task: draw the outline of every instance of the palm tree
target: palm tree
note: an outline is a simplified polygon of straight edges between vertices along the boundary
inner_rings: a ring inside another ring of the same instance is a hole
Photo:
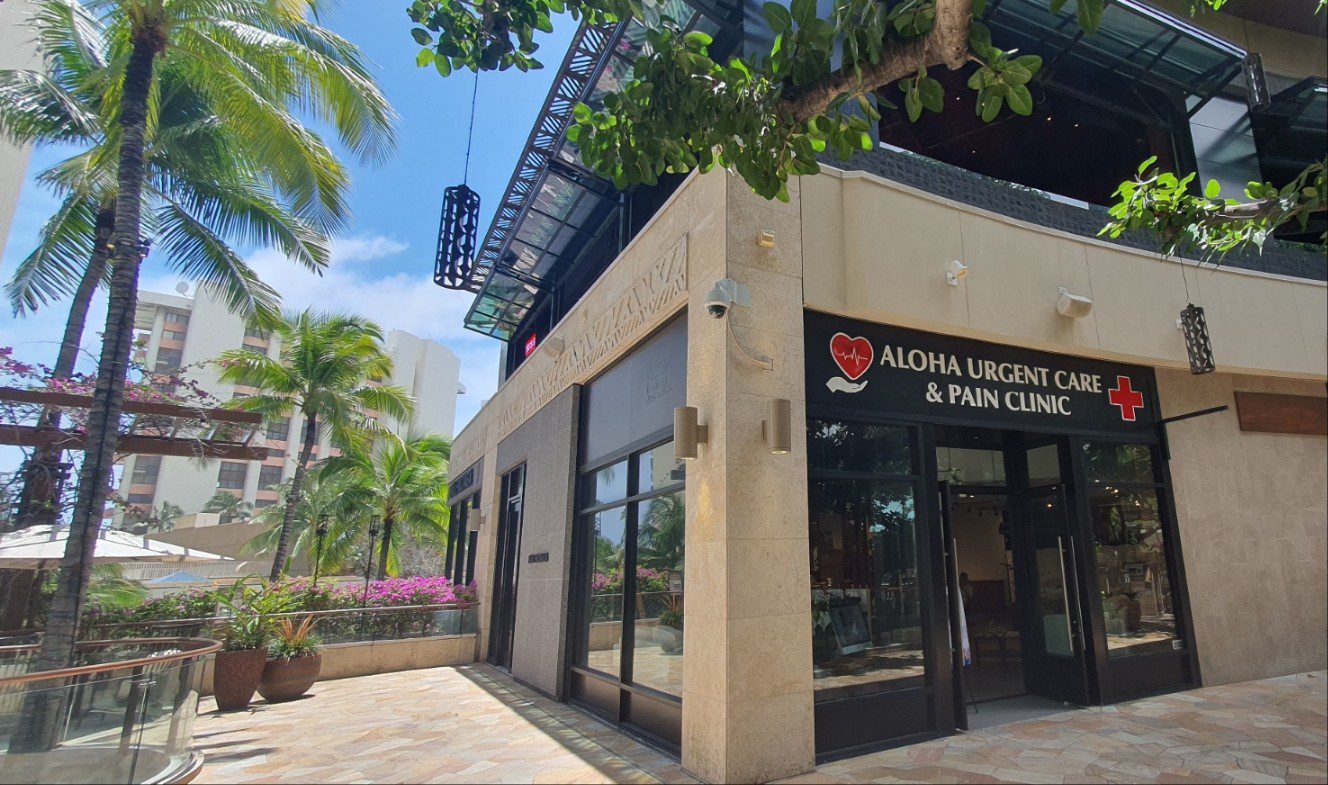
[[[348,183],[330,148],[315,133],[294,133],[293,145],[305,151],[295,163],[265,174],[261,155],[236,128],[237,122],[189,81],[190,72],[165,59],[158,70],[158,87],[146,134],[146,170],[143,211],[146,233],[167,256],[169,266],[187,277],[212,284],[226,296],[235,312],[251,317],[276,313],[276,297],[230,247],[228,240],[279,246],[286,256],[316,271],[326,266],[330,252],[325,233],[340,227],[345,218],[343,195]],[[0,132],[24,142],[84,144],[88,149],[41,174],[38,179],[63,196],[63,202],[42,231],[38,246],[19,266],[6,290],[15,313],[24,314],[60,297],[72,295],[70,312],[51,376],[65,379],[73,372],[92,296],[107,277],[117,183],[115,164],[115,94],[103,88],[112,53],[102,21],[76,0],[45,0],[32,20],[47,71],[0,71]],[[44,447],[34,454],[20,504],[19,525],[52,522],[59,491],[49,479],[59,462],[59,451]],[[293,204],[312,201],[330,207],[305,217],[294,211]],[[60,413],[47,412],[44,425],[55,430],[60,427]]]
[[[203,505],[202,512],[220,514],[220,523],[227,524],[234,520],[245,521],[251,519],[253,512],[253,505],[235,494],[225,490],[219,490]]]
[[[346,455],[329,459],[323,471],[330,476],[346,475],[347,481],[346,493],[383,525],[377,577],[381,580],[399,572],[398,555],[407,536],[420,543],[445,542],[448,521],[447,476],[451,445],[446,438],[434,435],[413,435],[403,439],[393,436],[382,441],[375,450],[357,450]]]
[[[295,519],[290,532],[288,553],[290,557],[305,556],[318,573],[326,575],[339,573],[355,553],[369,513],[362,505],[359,497],[346,494],[346,477],[328,477],[322,465],[316,465],[306,476],[305,483],[297,503]],[[279,503],[256,512],[251,520],[267,527],[245,546],[252,552],[263,554],[275,552],[280,540],[285,514],[285,505],[290,496],[291,484],[289,480],[277,486]],[[317,529],[320,524],[326,526],[320,543]]]
[[[387,431],[366,412],[375,411],[401,421],[410,418],[415,403],[402,387],[380,385],[392,372],[392,360],[382,342],[382,331],[376,324],[356,316],[313,313],[309,310],[284,317],[273,329],[281,348],[278,360],[245,348],[224,352],[219,359],[221,381],[256,388],[255,393],[231,402],[238,408],[259,413],[269,420],[298,413],[303,424],[301,448],[286,500],[270,578],[274,582],[283,574],[307,472],[321,426],[327,430],[334,445],[348,451],[366,449],[374,437]]]
[[[275,181],[294,179],[305,149],[294,143],[308,134],[292,110],[310,111],[334,127],[351,152],[373,161],[391,150],[390,111],[356,47],[305,18],[318,10],[318,0],[97,0],[84,6],[107,33],[107,66],[87,79],[88,89],[104,95],[108,109],[102,126],[116,161],[110,252],[109,304],[92,403],[85,428],[86,444],[64,564],[37,667],[47,669],[71,663],[79,611],[86,591],[96,530],[100,523],[116,449],[132,343],[132,322],[141,263],[147,251],[143,241],[143,195],[148,183],[149,120],[157,106],[161,88],[160,71],[176,67],[207,104],[235,122],[231,128]],[[311,217],[330,212],[329,193],[309,182],[308,197],[293,204],[296,214]]]

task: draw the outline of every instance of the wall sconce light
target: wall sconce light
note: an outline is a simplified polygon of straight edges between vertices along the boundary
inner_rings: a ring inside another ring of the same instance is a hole
[[[769,404],[769,411],[766,419],[762,421],[762,433],[771,454],[788,454],[791,450],[791,402],[787,399],[772,399]]]
[[[1183,332],[1189,361],[1192,374],[1199,375],[1210,373],[1216,370],[1204,309],[1191,303],[1180,313],[1180,322]]]
[[[762,230],[757,240],[757,246],[765,248],[772,248],[776,247],[775,234],[772,230]]]
[[[708,442],[708,425],[698,423],[698,410],[694,407],[679,407],[674,409],[674,444],[675,460],[695,460],[698,456],[698,444]]]
[[[544,349],[551,357],[559,357],[565,350],[565,340],[561,337],[552,337],[545,340]]]
[[[1072,294],[1064,287],[1060,287],[1058,300],[1056,306],[1057,313],[1072,318],[1084,318],[1092,312],[1094,302],[1089,298],[1083,296]]]
[[[968,276],[969,268],[958,259],[951,261],[946,275],[947,283],[951,286],[958,286],[959,282]]]
[[[470,512],[467,523],[467,531],[473,533],[479,532],[484,520],[483,514],[478,508],[473,508]]]

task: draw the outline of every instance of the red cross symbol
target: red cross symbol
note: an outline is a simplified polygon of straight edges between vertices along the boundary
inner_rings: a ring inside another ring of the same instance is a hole
[[[1131,379],[1127,376],[1117,376],[1117,388],[1109,390],[1109,400],[1111,404],[1118,406],[1121,410],[1121,416],[1124,421],[1132,422],[1136,420],[1136,410],[1144,407],[1144,398],[1141,392],[1132,390]]]

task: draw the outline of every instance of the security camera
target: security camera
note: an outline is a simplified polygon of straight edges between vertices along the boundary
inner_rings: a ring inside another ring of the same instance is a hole
[[[1056,308],[1061,315],[1072,318],[1084,318],[1092,312],[1093,302],[1090,298],[1070,293],[1066,288],[1060,287]]]
[[[721,319],[725,317],[732,306],[751,307],[751,301],[750,290],[746,286],[731,279],[722,279],[717,281],[707,295],[705,304],[708,313],[712,318]]]

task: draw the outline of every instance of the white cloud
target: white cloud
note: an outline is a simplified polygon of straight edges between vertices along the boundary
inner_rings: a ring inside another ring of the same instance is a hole
[[[409,248],[408,244],[380,235],[366,237],[336,238],[332,244],[332,254],[333,264],[348,264],[367,261],[372,261],[397,255]]]

